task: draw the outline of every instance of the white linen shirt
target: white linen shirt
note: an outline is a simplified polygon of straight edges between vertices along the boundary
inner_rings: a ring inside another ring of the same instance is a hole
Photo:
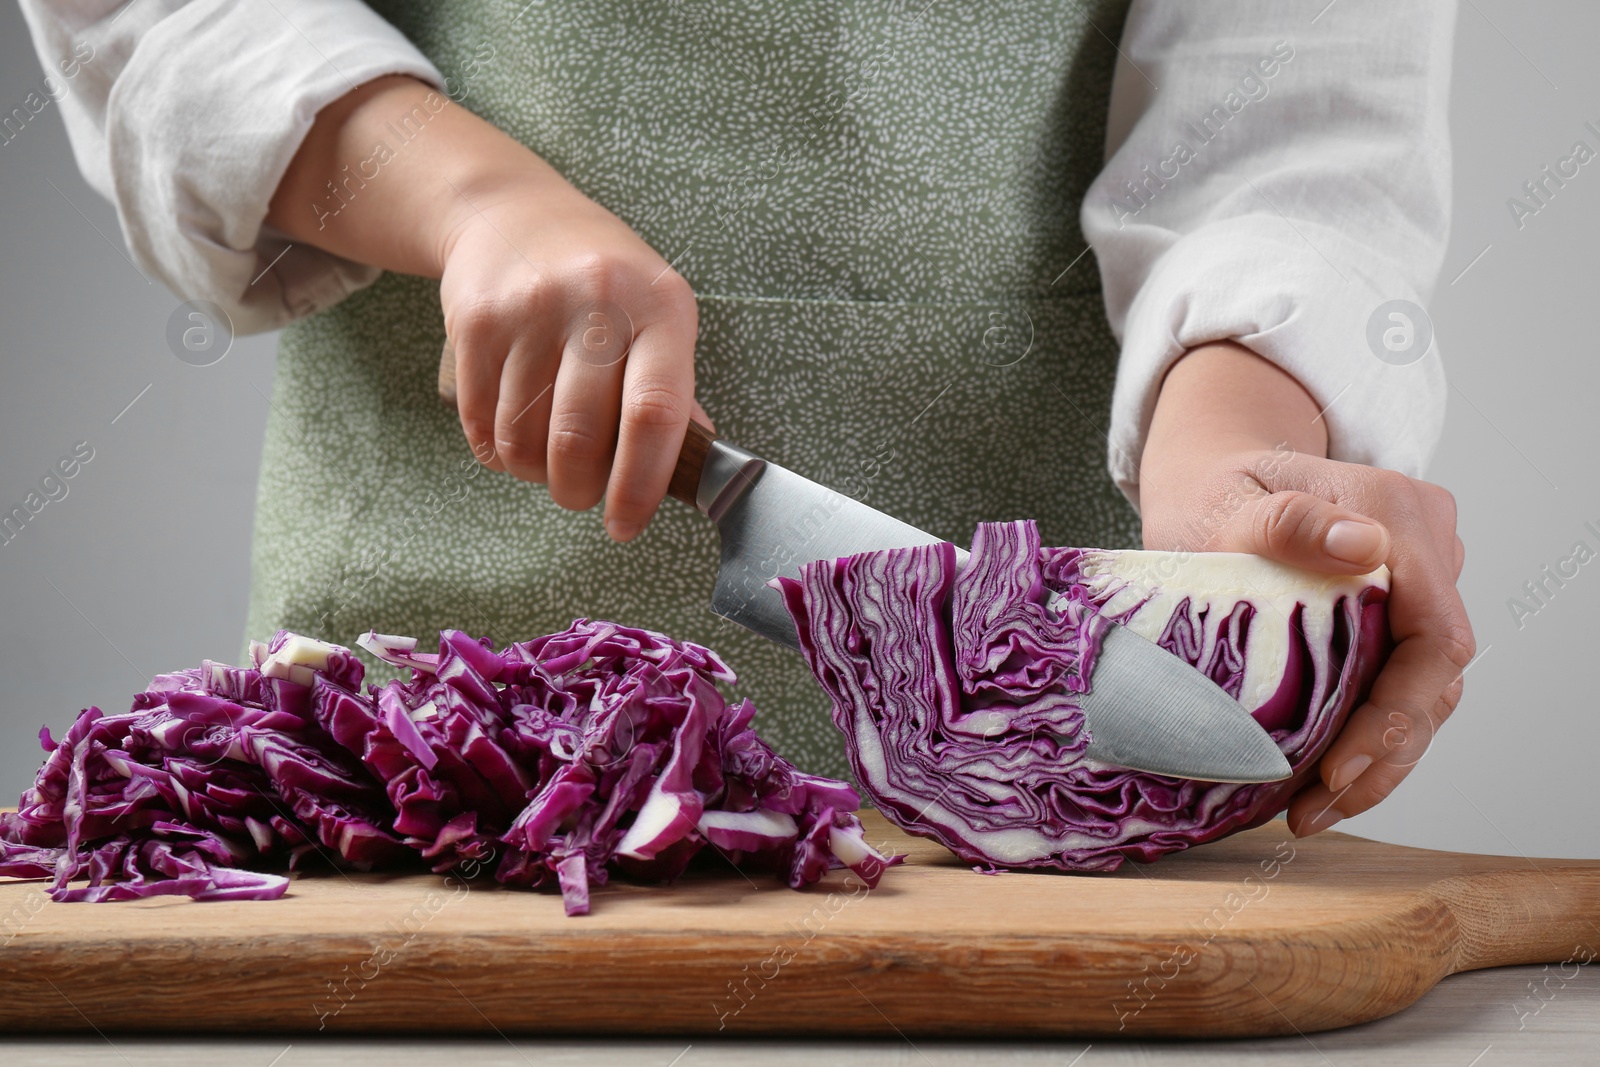
[[[1108,127],[1107,164],[1084,198],[1079,221],[1101,272],[1107,316],[1122,347],[1108,432],[1108,467],[1120,490],[1138,507],[1138,463],[1164,373],[1186,350],[1208,341],[1235,340],[1294,375],[1324,410],[1331,458],[1423,475],[1442,429],[1446,387],[1436,346],[1415,362],[1380,359],[1369,339],[1369,319],[1391,300],[1425,306],[1442,260],[1448,233],[1450,157],[1446,112],[1455,8],[1454,2],[1347,0],[1326,7],[1269,0],[1134,0],[1122,35]],[[443,76],[410,42],[359,0],[20,0],[36,47],[53,81],[77,162],[91,185],[115,204],[129,251],[140,267],[186,298],[206,298],[226,308],[238,333],[272,329],[331,305],[377,279],[379,270],[299,244],[263,224],[271,197],[319,110],[373,77],[404,73],[442,89]]]

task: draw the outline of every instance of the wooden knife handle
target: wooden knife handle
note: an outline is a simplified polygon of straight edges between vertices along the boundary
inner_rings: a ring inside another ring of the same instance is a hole
[[[669,483],[668,495],[693,506],[697,506],[696,498],[703,466],[711,444],[717,437],[717,432],[691,418]],[[456,359],[452,342],[447,338],[441,352],[437,378],[438,393],[443,401],[453,406],[457,403],[456,372]]]

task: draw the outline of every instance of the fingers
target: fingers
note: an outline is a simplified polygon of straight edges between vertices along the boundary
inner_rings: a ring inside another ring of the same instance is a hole
[[[695,401],[693,365],[696,324],[692,306],[690,312],[659,320],[637,336],[626,367],[622,415],[615,458],[606,492],[606,530],[615,541],[626,542],[636,536],[650,520],[667,491],[692,411],[701,411]]]
[[[503,366],[494,417],[494,443],[501,469],[524,481],[545,482],[549,476],[546,441],[550,424],[559,349],[554,349],[549,341],[537,336],[517,340]]]
[[[1287,819],[1291,832],[1297,837],[1304,838],[1329,828],[1344,818],[1343,813],[1335,806],[1342,796],[1318,781],[1298,793],[1291,802],[1287,814]]]
[[[1427,753],[1437,732],[1459,704],[1464,685],[1462,665],[1458,666],[1464,651],[1434,638],[1416,637],[1398,646],[1376,682],[1369,700],[1353,714],[1319,766],[1325,788],[1340,795],[1334,803],[1340,817],[1354,816],[1372,807],[1390,795]]]
[[[1286,490],[1260,497],[1252,506],[1242,508],[1220,537],[1222,550],[1251,552],[1287,564],[1328,573],[1361,574],[1377,568],[1390,553],[1390,535],[1383,525],[1366,516],[1306,492]]]
[[[601,500],[617,441],[623,377],[631,329],[625,338],[609,337],[603,342],[597,339],[613,330],[612,324],[595,325],[594,319],[607,320],[613,317],[602,311],[585,311],[574,327],[561,358],[560,369],[556,377],[548,440],[549,487],[552,501],[570,510],[588,510]]]
[[[1461,558],[1453,528],[1454,511],[1432,507],[1419,495],[1396,494],[1393,503],[1394,548],[1389,561],[1392,577],[1388,609],[1390,629],[1397,645],[1374,683],[1367,702],[1355,711],[1321,761],[1320,773],[1334,810],[1347,817],[1366,810],[1387,797],[1422,759],[1440,726],[1458,706],[1464,687],[1464,674],[1475,654],[1475,642],[1464,604],[1454,586]],[[1313,788],[1306,793],[1311,799],[1324,795]]]
[[[1321,781],[1303,790],[1290,806],[1289,823],[1296,836],[1306,836],[1371,808],[1390,795],[1426,754],[1441,726],[1458,705],[1463,689],[1463,676],[1453,657],[1434,643],[1418,637],[1398,645],[1374,685],[1369,700],[1353,713],[1319,765]]]
[[[491,470],[502,471],[506,469],[496,449],[496,414],[503,368],[509,354],[508,340],[501,329],[497,311],[489,306],[475,305],[452,317],[448,327],[456,362],[456,394],[458,414],[468,443],[478,461]]]
[[[485,465],[527,481],[547,482],[553,502],[571,510],[588,510],[607,497],[606,526],[614,540],[631,540],[648,524],[667,489],[691,414],[709,422],[693,397],[693,363],[698,314],[693,293],[679,275],[653,272],[663,284],[640,286],[591,265],[591,269],[566,273],[563,288],[541,285],[471,302],[446,317],[455,357],[457,405],[470,446]],[[598,294],[627,291],[632,312]]]

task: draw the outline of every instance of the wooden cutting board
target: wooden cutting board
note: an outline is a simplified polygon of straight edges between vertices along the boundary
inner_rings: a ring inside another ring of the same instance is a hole
[[[100,905],[48,903],[38,882],[0,882],[0,1030],[270,1030],[843,1035],[1208,1036],[1309,1032],[1361,1022],[1400,1011],[1452,972],[1543,961],[1569,976],[1600,949],[1600,863],[1478,856],[1391,846],[1332,832],[1296,842],[1281,821],[1150,865],[1131,864],[1117,875],[976,874],[933,844],[905,837],[869,812],[869,838],[912,857],[871,892],[843,871],[804,893],[729,869],[692,874],[672,888],[615,885],[596,892],[592,916],[568,919],[556,897],[422,876],[307,874],[278,902],[199,903],[173,898]]]

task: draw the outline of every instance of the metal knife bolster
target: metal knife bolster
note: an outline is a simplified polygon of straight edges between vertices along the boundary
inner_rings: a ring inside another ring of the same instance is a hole
[[[694,502],[696,508],[714,522],[718,522],[735,500],[755,484],[766,464],[761,458],[722,439],[711,441],[703,462]]]

